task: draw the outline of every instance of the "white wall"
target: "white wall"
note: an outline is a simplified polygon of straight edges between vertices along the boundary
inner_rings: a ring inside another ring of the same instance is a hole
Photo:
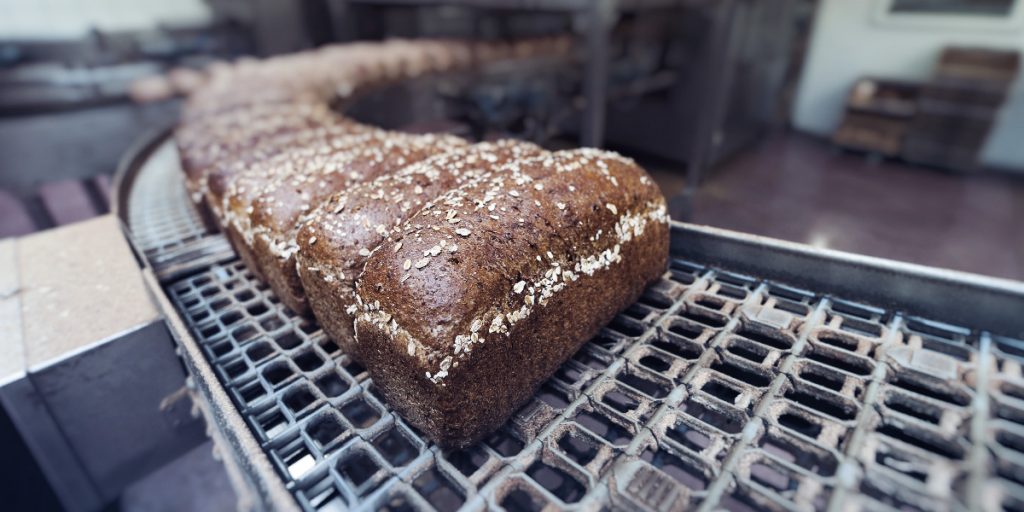
[[[203,0],[0,0],[0,39],[47,39],[78,38],[86,35],[89,30],[96,29],[107,31],[138,30],[151,29],[162,23],[199,23],[210,19],[212,11]]]
[[[1019,23],[1024,6],[1024,0],[1018,0],[1015,21],[996,28],[973,25],[970,18],[953,19],[937,22],[899,23],[882,19],[887,0],[821,0],[818,10],[792,116],[794,125],[800,130],[828,137],[841,120],[846,97],[857,78],[865,76],[922,80],[928,78],[943,47],[949,45],[979,46],[1016,49],[1024,54],[1024,27]],[[1024,171],[1024,78],[1019,76],[981,158],[985,165]]]

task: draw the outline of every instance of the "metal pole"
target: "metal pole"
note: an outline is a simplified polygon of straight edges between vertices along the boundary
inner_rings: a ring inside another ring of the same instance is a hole
[[[586,52],[586,60],[584,78],[585,107],[580,134],[580,142],[581,146],[600,147],[603,143],[606,112],[606,105],[608,82],[608,69],[610,34],[616,14],[616,0],[592,0],[585,8],[578,19],[583,24]]]
[[[708,79],[702,91],[701,107],[698,122],[698,127],[688,164],[686,185],[682,195],[690,201],[694,197],[715,147],[718,143],[720,123],[731,86],[734,43],[733,31],[738,7],[735,1],[717,2],[713,15],[714,28],[705,50],[706,75]]]

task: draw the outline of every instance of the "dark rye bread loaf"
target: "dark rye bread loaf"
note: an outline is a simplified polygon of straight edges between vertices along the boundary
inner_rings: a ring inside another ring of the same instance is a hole
[[[268,159],[249,167],[229,180],[221,204],[222,223],[225,234],[248,269],[259,279],[266,280],[252,250],[253,240],[250,217],[254,210],[254,203],[263,191],[283,175],[288,175],[327,165],[339,158],[347,158],[353,148],[369,143],[372,139],[385,136],[384,130],[371,129],[360,133],[335,136],[326,135],[323,139],[315,138],[308,140],[308,144],[295,145]]]
[[[296,232],[300,218],[333,194],[345,190],[354,185],[400,169],[410,164],[467,145],[463,139],[448,135],[413,135],[394,132],[380,132],[380,136],[375,136],[345,152],[336,153],[326,162],[304,162],[296,167],[294,172],[281,175],[261,189],[250,216],[251,248],[260,270],[282,303],[298,314],[308,314],[309,310],[301,283],[295,268]]]
[[[654,181],[632,161],[612,153],[578,149],[516,162],[480,180],[445,194],[428,204],[371,254],[357,283],[356,353],[386,400],[410,422],[444,448],[466,447],[505,422],[568,357],[664,273],[668,256],[669,230],[665,201]]]
[[[273,172],[265,170],[255,171],[253,170],[278,155],[286,152],[319,146],[345,136],[372,132],[378,129],[352,121],[345,120],[332,125],[298,129],[294,131],[275,135],[245,151],[241,151],[233,158],[221,160],[210,167],[205,175],[205,200],[222,225],[226,227],[225,218],[225,199],[234,180],[240,176],[252,172]]]
[[[533,144],[511,140],[502,140],[491,143],[479,143],[436,156],[334,195],[303,219],[297,237],[296,268],[311,308],[325,332],[340,345],[345,352],[352,354],[354,340],[352,327],[355,299],[355,279],[362,270],[367,257],[390,233],[432,199],[473,179],[478,179],[498,166],[544,153],[543,149]]]
[[[205,198],[207,172],[219,162],[229,161],[259,145],[264,139],[302,129],[350,122],[325,105],[281,103],[236,110],[221,116],[215,116],[202,121],[183,124],[175,133],[175,139],[186,178],[186,184],[195,201],[200,202]]]

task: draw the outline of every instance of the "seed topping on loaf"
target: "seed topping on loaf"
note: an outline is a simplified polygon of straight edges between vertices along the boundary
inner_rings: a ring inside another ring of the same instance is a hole
[[[230,211],[229,196],[234,189],[234,182],[241,176],[254,172],[261,172],[265,174],[273,172],[266,164],[280,155],[303,150],[317,144],[324,144],[335,139],[377,131],[377,129],[346,120],[341,119],[336,124],[300,129],[271,137],[234,157],[219,160],[200,180],[200,190],[207,195],[211,209],[226,225],[229,221]]]
[[[367,144],[375,138],[381,137],[383,132],[375,129],[363,133],[349,134],[336,134],[331,130],[316,133],[296,141],[296,146],[275,155],[267,160],[251,165],[229,184],[227,191],[224,195],[222,209],[226,224],[230,225],[240,233],[249,245],[253,243],[253,233],[250,222],[250,217],[255,208],[253,202],[275,181],[286,175],[292,175],[312,165],[327,165],[335,155],[348,154],[353,147]]]
[[[510,329],[531,315],[536,308],[546,306],[552,296],[583,275],[589,276],[622,261],[621,246],[642,235],[648,223],[667,223],[669,219],[663,198],[620,212],[616,205],[607,202],[606,209],[618,217],[613,228],[615,236],[602,238],[602,230],[598,229],[584,239],[590,243],[587,247],[568,247],[557,256],[548,249],[533,255],[537,262],[530,274],[511,282],[504,291],[495,290],[500,307],[486,306],[467,322],[466,330],[455,335],[448,351],[425,345],[398,323],[391,313],[382,309],[379,300],[364,301],[362,292],[356,296],[359,321],[371,323],[405,346],[407,353],[435,366],[425,374],[431,382],[442,385],[450,370],[471,353],[474,345],[484,343],[489,337],[510,335]],[[634,166],[632,161],[613,153],[594,150],[577,150],[535,158],[526,163],[515,161],[487,176],[474,180],[432,201],[400,228],[402,240],[415,240],[416,246],[429,247],[411,268],[403,264],[399,284],[404,283],[413,273],[424,270],[446,245],[460,238],[472,241],[478,228],[486,233],[489,228],[477,212],[488,212],[484,218],[497,220],[509,214],[516,215],[509,221],[524,225],[523,208],[531,203],[540,208],[540,196],[535,194],[545,189],[545,182],[554,174],[578,172],[585,168],[595,168],[616,187],[619,179],[609,170],[608,163],[614,161]],[[579,218],[590,205],[570,203],[557,208],[568,219]],[[463,218],[473,227],[453,227],[449,218]],[[359,282],[358,287],[375,286],[383,293],[382,284]],[[641,183],[652,186],[646,176],[641,176]],[[528,174],[521,170],[526,166],[532,167]]]
[[[265,184],[255,205],[252,217],[256,222],[254,229],[256,236],[265,237],[272,252],[282,259],[289,259],[300,247],[292,233],[297,221],[300,225],[319,203],[311,194],[318,188],[329,193],[341,186],[346,188],[363,180],[376,178],[380,172],[405,166],[410,163],[420,161],[429,154],[442,154],[466,144],[461,138],[445,135],[412,135],[393,132],[377,132],[363,145],[358,145],[347,150],[332,154],[321,161],[293,167],[279,178]],[[290,193],[292,189],[299,191],[298,198],[301,202],[297,207],[290,202],[296,198]],[[344,209],[346,201],[342,200],[329,208]],[[359,255],[368,256],[371,248],[362,248]],[[386,230],[385,226],[379,226],[380,230]],[[343,184],[335,183],[340,178]],[[283,211],[287,213],[274,215]]]
[[[208,190],[207,175],[210,167],[223,162],[230,162],[240,153],[249,152],[270,138],[302,129],[334,125],[348,122],[325,106],[294,103],[284,103],[243,109],[223,116],[215,116],[206,122],[195,122],[182,126],[176,133],[176,140],[186,171],[196,175],[188,182],[193,194],[193,199],[199,201]]]
[[[368,257],[372,250],[399,228],[403,220],[422,208],[426,202],[440,194],[491,172],[497,162],[513,160],[545,153],[542,149],[532,144],[511,140],[499,140],[460,148],[414,163],[397,172],[380,176],[375,179],[334,195],[302,220],[304,233],[318,234],[343,251],[354,251],[362,258]],[[408,270],[422,262],[445,252],[452,254],[458,250],[457,244],[442,240],[424,252],[421,257],[407,259],[404,268]],[[462,220],[454,209],[449,208],[445,214],[446,222],[452,225],[459,224]],[[353,259],[348,261],[337,261],[338,265],[357,272],[363,261]],[[402,246],[400,241],[393,249],[396,253]],[[303,244],[299,239],[299,250],[303,251]],[[381,219],[395,219],[384,224]],[[312,244],[305,244],[307,250]]]

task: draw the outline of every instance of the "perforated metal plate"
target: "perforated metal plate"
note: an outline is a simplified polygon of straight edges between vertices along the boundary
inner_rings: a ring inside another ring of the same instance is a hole
[[[1024,342],[890,311],[674,258],[665,277],[567,362],[507,424],[481,444],[460,452],[443,453],[395,414],[376,393],[371,379],[310,321],[294,317],[235,260],[195,266],[183,277],[169,277],[164,288],[297,504],[308,510],[554,509],[745,510],[1019,510],[1024,509]],[[146,179],[181,188],[180,175],[172,167]],[[148,256],[165,250],[140,243]],[[149,225],[131,220],[132,233]],[[147,208],[145,196],[129,208]],[[171,234],[151,238],[166,245]]]

